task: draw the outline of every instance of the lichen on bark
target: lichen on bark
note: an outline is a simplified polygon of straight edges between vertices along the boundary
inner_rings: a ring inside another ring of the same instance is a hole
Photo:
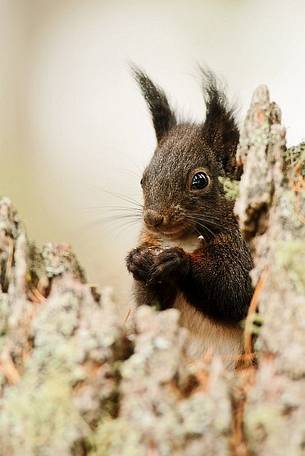
[[[1,455],[23,456],[42,455],[138,456],[257,455],[303,455],[305,444],[305,369],[303,361],[305,354],[305,213],[305,144],[287,149],[285,141],[285,131],[278,106],[270,100],[268,89],[263,85],[255,91],[241,134],[237,157],[244,170],[240,183],[223,181],[224,190],[229,198],[236,199],[235,210],[239,218],[241,231],[250,244],[254,260],[254,268],[251,274],[255,291],[245,326],[245,352],[235,373],[226,371],[221,360],[209,353],[205,358],[197,361],[186,359],[187,332],[179,324],[179,313],[175,308],[160,312],[152,307],[139,306],[129,318],[128,325],[117,316],[111,297],[106,289],[99,290],[87,283],[85,274],[69,245],[48,243],[40,248],[30,241],[16,210],[8,198],[0,198],[0,439]],[[264,324],[256,330],[256,364],[247,361],[253,359],[253,324],[257,320]]]
[[[99,292],[86,283],[85,276],[69,246],[48,244],[40,249],[28,240],[23,227],[16,226],[17,213],[8,199],[1,199],[0,213],[7,215],[7,225],[2,224],[0,252],[3,258],[2,290],[0,294],[1,336],[1,356],[0,443],[4,455],[49,455],[53,454],[74,455],[145,455],[150,447],[160,455],[196,455],[204,446],[207,454],[212,454],[216,447],[221,454],[229,454],[228,436],[231,426],[231,404],[226,379],[229,374],[222,371],[222,365],[216,360],[209,366],[202,366],[200,372],[185,361],[186,330],[180,328],[178,311],[173,309],[161,313],[149,307],[139,307],[128,327],[116,316],[115,307],[105,289]],[[16,230],[7,229],[11,221]],[[207,377],[204,386],[201,377]]]
[[[302,398],[305,392],[305,372],[303,360],[305,355],[304,319],[305,311],[305,270],[301,266],[304,262],[305,243],[304,144],[287,150],[285,142],[285,129],[281,124],[281,118],[278,107],[270,101],[269,94],[266,88],[259,88],[255,94],[245,124],[239,149],[240,156],[244,161],[244,173],[242,177],[240,189],[240,198],[236,205],[236,211],[240,218],[241,229],[251,242],[255,265],[252,275],[254,284],[258,287],[257,303],[263,322],[256,344],[259,367],[255,381],[248,393],[244,416],[247,444],[251,454],[264,455],[304,454],[305,430],[305,404]],[[257,131],[263,131],[262,141],[257,142]]]

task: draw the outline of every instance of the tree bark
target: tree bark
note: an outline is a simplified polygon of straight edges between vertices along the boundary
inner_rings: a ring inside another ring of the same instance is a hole
[[[108,290],[99,290],[87,283],[84,273],[69,245],[46,244],[41,249],[31,243],[12,203],[6,197],[0,200],[0,438],[1,455],[40,455],[165,456],[230,455],[305,455],[305,144],[287,150],[279,107],[270,101],[268,89],[262,85],[255,92],[241,134],[238,158],[244,169],[235,208],[242,232],[250,244],[255,264],[252,275],[255,292],[245,324],[245,353],[236,372],[226,371],[221,360],[208,354],[204,359],[190,364],[186,358],[187,331],[179,326],[179,312],[174,309],[159,312],[147,306],[139,307],[126,323],[119,321]],[[237,183],[228,187],[231,198]]]

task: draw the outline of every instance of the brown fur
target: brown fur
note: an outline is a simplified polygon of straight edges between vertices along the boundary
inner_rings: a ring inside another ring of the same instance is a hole
[[[190,330],[190,352],[199,356],[209,349],[229,358],[234,358],[242,349],[242,332],[238,322],[246,316],[252,292],[249,273],[253,265],[248,248],[239,231],[238,224],[233,212],[233,203],[226,198],[218,177],[238,175],[239,171],[236,166],[235,152],[239,136],[232,110],[228,108],[226,97],[217,85],[215,77],[209,72],[205,72],[206,83],[205,96],[207,111],[205,123],[198,125],[186,122],[178,124],[163,91],[155,86],[145,74],[136,69],[135,73],[151,112],[158,142],[156,150],[143,175],[141,183],[144,197],[143,226],[138,247],[130,252],[127,258],[127,268],[134,275],[136,299],[139,304],[157,305],[162,309],[177,307],[181,313],[181,324]]]

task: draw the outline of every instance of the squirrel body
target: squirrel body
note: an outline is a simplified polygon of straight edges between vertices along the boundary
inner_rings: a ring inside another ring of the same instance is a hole
[[[193,357],[201,357],[207,350],[222,355],[229,366],[242,351],[242,332],[239,322],[245,318],[252,295],[252,288],[249,273],[253,266],[248,247],[241,234],[233,210],[233,202],[226,198],[218,176],[236,176],[239,171],[234,157],[240,135],[232,112],[228,107],[225,95],[211,72],[204,72],[205,81],[206,121],[202,124],[178,123],[163,91],[154,85],[147,75],[135,69],[135,75],[150,109],[157,138],[157,147],[151,160],[144,172],[141,182],[144,197],[143,224],[138,246],[130,252],[127,258],[127,268],[135,278],[135,296],[138,304],[157,305],[161,310],[173,307],[180,310],[180,323],[189,330],[189,354]]]
[[[210,350],[222,356],[226,365],[230,366],[234,365],[236,360],[243,350],[243,331],[238,323],[233,323],[216,321],[200,311],[191,304],[189,302],[182,292],[177,292],[174,297],[170,307],[177,308],[180,312],[180,324],[189,330],[187,353],[191,358],[199,358]],[[140,238],[140,245],[147,246],[153,250],[156,249],[156,254],[160,253],[167,249],[176,248],[181,249],[188,254],[193,254],[203,249],[205,241],[203,237],[193,233],[179,239],[171,239],[154,236],[144,231]],[[151,296],[147,291],[146,286],[140,282],[136,282],[135,287],[138,304],[152,305]],[[156,299],[154,302],[158,307],[161,303]],[[204,294],[201,299],[204,301]]]

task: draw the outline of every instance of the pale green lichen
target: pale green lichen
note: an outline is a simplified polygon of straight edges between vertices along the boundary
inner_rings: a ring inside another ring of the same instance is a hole
[[[280,408],[272,405],[260,404],[253,408],[246,414],[245,418],[246,430],[246,434],[254,440],[262,441],[267,434],[276,432],[277,428],[282,425],[281,412]]]
[[[71,248],[68,244],[59,244],[47,243],[42,246],[41,253],[43,263],[46,274],[50,278],[60,275],[64,274],[66,272],[72,272],[72,274],[83,282],[85,282],[85,275],[84,271],[79,264],[75,255]]]
[[[66,279],[63,284],[41,308],[33,325],[32,335],[34,348],[26,364],[20,382],[15,386],[6,386],[4,395],[1,401],[0,436],[4,456],[47,456],[55,454],[72,455],[78,454],[75,449],[78,442],[84,442],[92,432],[89,426],[98,421],[101,425],[104,419],[116,416],[118,407],[119,359],[125,356],[128,346],[123,329],[116,323],[114,314],[109,315],[94,301],[86,287]],[[126,345],[122,350],[121,344]]]
[[[0,291],[0,337],[6,334],[7,330],[8,319],[10,311],[9,304],[9,299],[7,294],[5,293],[1,293]]]
[[[289,168],[293,171],[300,170],[301,173],[304,178],[305,176],[305,142],[303,142],[297,146],[293,146],[287,149],[284,153],[284,159],[286,163],[287,168]]]
[[[24,227],[19,217],[18,213],[16,209],[13,205],[10,199],[6,197],[0,197],[0,231],[4,231],[6,235],[16,240],[20,234],[24,231]]]
[[[298,293],[305,293],[305,267],[304,269],[305,261],[305,239],[303,240],[294,240],[277,242],[276,244],[275,251],[277,267],[281,269],[286,271],[287,275],[296,288]]]
[[[261,330],[264,320],[263,316],[258,313],[254,312],[254,313],[248,316],[246,320],[243,320],[243,328],[245,329],[245,333],[249,333],[253,335],[258,336]]]
[[[239,194],[239,186],[240,182],[236,180],[228,178],[229,177],[219,177],[218,179],[223,186],[224,192],[227,198],[231,200],[235,200],[238,198]]]
[[[73,444],[88,432],[88,426],[84,421],[73,402],[72,389],[67,373],[62,369],[47,368],[39,377],[33,372],[29,371],[18,385],[7,388],[1,401],[0,430],[0,437],[2,450],[1,455],[28,456],[38,455],[43,456],[50,456],[56,454],[69,455]]]
[[[146,456],[147,452],[145,447],[141,441],[141,434],[137,431],[135,427],[130,425],[127,421],[121,418],[114,420],[106,420],[99,425],[96,430],[89,439],[91,450],[88,456]]]

